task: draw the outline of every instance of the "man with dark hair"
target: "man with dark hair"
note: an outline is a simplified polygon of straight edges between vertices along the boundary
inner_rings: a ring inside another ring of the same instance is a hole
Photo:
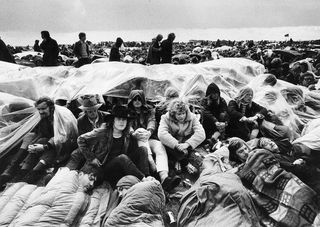
[[[166,40],[162,41],[161,46],[161,52],[162,62],[160,63],[171,63],[172,61],[172,52],[173,42],[175,38],[175,34],[174,33],[170,33],[168,36],[168,38]]]
[[[119,49],[123,43],[123,41],[119,36],[116,40],[115,44],[112,47],[110,53],[109,61],[111,62],[112,61],[118,61],[119,63],[120,59],[120,54]]]
[[[37,108],[39,116],[39,121],[33,130],[24,137],[19,150],[12,158],[9,164],[0,177],[0,186],[9,181],[18,170],[23,178],[31,170],[32,170],[26,180],[29,183],[34,183],[38,180],[37,177],[41,173],[48,167],[52,165],[56,162],[58,155],[64,156],[63,149],[68,150],[76,140],[77,134],[77,125],[76,120],[71,112],[67,109],[65,107],[55,106],[53,100],[48,97],[40,97],[35,103],[35,107]]]
[[[43,52],[43,66],[57,66],[58,64],[58,62],[59,48],[57,43],[56,40],[52,39],[48,31],[41,31],[41,36],[43,40],[41,44],[40,43],[40,48]]]
[[[83,65],[92,63],[91,62],[90,58],[89,45],[85,42],[86,40],[86,35],[84,32],[80,32],[79,35],[79,41],[74,44],[74,47],[73,52],[78,59],[78,62],[76,63],[76,67],[80,67]]]

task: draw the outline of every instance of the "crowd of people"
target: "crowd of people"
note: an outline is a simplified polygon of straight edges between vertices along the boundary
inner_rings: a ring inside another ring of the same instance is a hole
[[[240,89],[237,95],[228,102],[221,96],[218,84],[210,83],[196,109],[186,98],[181,98],[177,89],[168,86],[164,93],[165,99],[156,104],[147,101],[143,90],[131,90],[126,104],[107,105],[101,102],[95,94],[87,94],[78,98],[75,108],[65,103],[55,102],[50,97],[41,97],[35,103],[40,119],[36,126],[24,136],[22,143],[11,152],[11,158],[6,160],[6,164],[0,176],[0,186],[4,189],[8,182],[22,181],[31,184],[37,184],[42,176],[45,180],[45,184],[54,178],[59,168],[66,168],[76,174],[80,191],[89,192],[106,181],[119,192],[120,197],[125,197],[126,193],[133,185],[143,182],[157,182],[155,187],[160,187],[168,195],[179,186],[185,173],[197,179],[206,167],[201,164],[203,157],[227,149],[229,164],[241,179],[244,185],[260,193],[260,188],[255,185],[254,179],[259,176],[262,167],[256,163],[263,162],[264,166],[278,166],[261,178],[270,183],[273,176],[283,180],[277,187],[284,188],[291,179],[311,193],[320,193],[320,157],[316,149],[312,149],[302,143],[292,143],[292,129],[284,125],[274,112],[253,101],[254,90],[247,86]],[[267,44],[250,42],[234,44],[232,48],[218,53],[216,57],[244,57],[263,63],[270,75],[263,81],[272,86],[279,79],[315,90],[320,71],[320,54],[316,51],[307,51],[291,41],[291,49],[268,51]],[[176,49],[181,50],[178,44],[174,43],[175,33],[169,33],[167,39],[162,42],[163,36],[159,34],[152,41],[147,50],[145,61],[138,61],[143,64],[175,64],[196,63],[214,59],[211,51],[202,47],[196,47],[187,55],[175,58]],[[43,66],[58,66],[59,46],[47,31],[41,31],[43,41],[40,45],[36,41],[34,49],[43,51]],[[86,39],[86,33],[80,32],[78,41],[73,45],[73,53],[77,58],[76,68],[91,63],[91,48]],[[125,61],[121,47],[125,43],[119,36],[111,47],[109,61]],[[300,223],[313,223],[316,215],[305,215],[302,210]],[[308,212],[313,214],[320,210],[312,205]],[[264,204],[263,208],[269,214],[275,211]],[[181,215],[180,225],[188,222],[188,218]],[[280,169],[282,174],[272,175]],[[48,173],[49,168],[56,170]],[[115,206],[120,205],[118,200]]]

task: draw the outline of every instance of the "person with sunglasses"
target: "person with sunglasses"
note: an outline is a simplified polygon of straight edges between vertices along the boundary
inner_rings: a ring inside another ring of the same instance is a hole
[[[155,109],[146,103],[146,99],[143,90],[132,90],[128,98],[128,107],[133,118],[131,122],[131,134],[136,138],[138,142],[138,146],[146,146],[148,150],[148,158],[151,171],[158,173],[162,186],[165,191],[170,191],[180,184],[181,178],[177,176],[170,177],[168,174],[169,172],[168,159],[167,154],[165,148],[154,133],[156,129]],[[154,154],[156,163],[153,158]]]

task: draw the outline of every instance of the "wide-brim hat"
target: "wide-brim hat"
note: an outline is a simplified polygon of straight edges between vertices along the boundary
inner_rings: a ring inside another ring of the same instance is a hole
[[[107,115],[107,117],[112,117],[125,118],[130,119],[134,117],[130,114],[130,111],[127,106],[121,105],[115,105],[112,109],[111,114]]]
[[[103,105],[102,103],[98,103],[96,97],[93,95],[83,95],[85,96],[81,96],[78,100],[81,105],[81,106],[78,107],[82,110],[94,109],[98,109]]]

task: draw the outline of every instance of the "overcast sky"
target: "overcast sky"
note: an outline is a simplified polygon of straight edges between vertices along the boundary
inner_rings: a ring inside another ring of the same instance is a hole
[[[129,30],[150,29],[199,28],[197,29],[216,28],[271,27],[290,26],[320,26],[320,0],[0,0],[0,31],[35,31],[46,30],[58,32],[73,32],[95,30]]]

